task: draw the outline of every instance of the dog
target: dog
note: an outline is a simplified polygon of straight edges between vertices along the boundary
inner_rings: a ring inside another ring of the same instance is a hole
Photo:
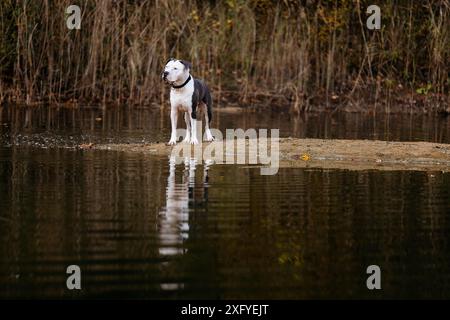
[[[205,141],[213,141],[214,139],[210,130],[210,125],[212,118],[212,99],[209,89],[205,83],[201,80],[193,78],[190,73],[192,65],[187,61],[170,58],[166,63],[163,71],[161,75],[163,80],[171,85],[170,93],[171,115],[171,136],[168,145],[173,145],[177,143],[178,137],[176,133],[177,126],[178,112],[181,111],[185,113],[184,116],[187,128],[185,139],[182,141],[192,144],[198,144],[196,125],[197,111],[201,110],[204,113],[206,122],[205,129]]]
[[[183,171],[180,178],[177,173],[177,161],[173,155],[169,159],[169,175],[167,179],[166,198],[165,206],[162,207],[159,212],[158,227],[160,238],[160,244],[159,254],[166,256],[181,254],[188,252],[185,243],[189,237],[190,209],[194,206],[206,206],[209,200],[208,195],[208,190],[210,185],[209,174],[209,170],[214,161],[208,160],[205,161],[203,167],[203,176],[201,180],[195,177],[199,178],[197,160],[187,157],[183,159],[184,167],[182,163]]]

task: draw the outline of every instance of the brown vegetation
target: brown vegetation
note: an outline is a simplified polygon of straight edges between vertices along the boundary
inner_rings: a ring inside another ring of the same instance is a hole
[[[224,105],[232,98],[247,103],[263,102],[271,106],[290,105],[293,111],[312,110],[321,104],[336,109],[361,110],[370,109],[389,112],[398,105],[421,110],[449,112],[450,60],[450,0],[405,1],[384,1],[380,3],[382,18],[382,30],[371,31],[366,28],[366,8],[373,2],[356,0],[282,1],[260,0],[194,1],[166,0],[118,1],[78,0],[82,13],[81,30],[67,30],[65,11],[72,1],[23,1],[5,0],[0,3],[0,100],[31,104],[37,102],[62,103],[107,103],[111,102],[144,105],[164,101],[166,89],[158,77],[164,62],[171,56],[192,60],[194,76],[207,79],[214,90],[216,99]]]

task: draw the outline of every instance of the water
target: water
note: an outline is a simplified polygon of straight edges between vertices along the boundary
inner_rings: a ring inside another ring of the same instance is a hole
[[[41,108],[0,108],[1,138],[0,161],[0,298],[7,298],[231,298],[284,298],[295,299],[318,298],[450,298],[450,175],[436,172],[322,170],[282,168],[276,176],[261,176],[259,169],[229,165],[197,165],[191,162],[175,166],[167,157],[73,149],[79,143],[166,141],[169,136],[167,111],[145,109],[107,108],[62,109]],[[219,128],[281,128],[281,136],[399,140],[421,140],[450,143],[450,120],[443,118],[408,116],[373,117],[359,114],[312,115],[295,118],[283,113],[250,112],[246,113],[218,113],[215,120]],[[82,291],[69,291],[66,287],[66,267],[72,264],[80,265],[82,272]],[[366,288],[366,267],[373,264],[380,265],[382,273],[382,290],[374,292]]]

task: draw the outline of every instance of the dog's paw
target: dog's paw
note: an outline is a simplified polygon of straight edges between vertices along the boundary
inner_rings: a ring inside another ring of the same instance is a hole
[[[214,137],[212,135],[210,130],[208,129],[207,129],[204,136],[204,141],[205,141],[209,142],[214,141]]]
[[[197,145],[198,143],[198,141],[196,137],[193,137],[190,139],[190,143],[194,145]]]
[[[175,145],[176,144],[176,140],[174,139],[170,139],[170,141],[166,144],[171,145]]]
[[[188,143],[190,143],[191,140],[189,135],[187,135],[183,140],[183,142]]]

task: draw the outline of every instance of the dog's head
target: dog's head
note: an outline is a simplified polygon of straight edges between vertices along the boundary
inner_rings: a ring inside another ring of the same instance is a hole
[[[167,61],[163,71],[161,75],[162,79],[171,84],[183,82],[188,78],[191,67],[191,64],[186,61],[172,58]]]

